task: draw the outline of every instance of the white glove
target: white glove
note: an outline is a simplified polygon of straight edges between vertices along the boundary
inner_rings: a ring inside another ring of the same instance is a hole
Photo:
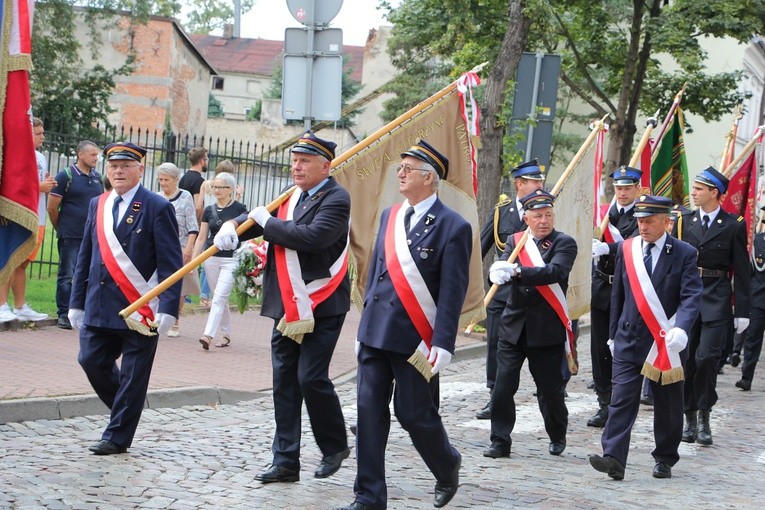
[[[614,356],[614,342],[612,339],[608,339],[607,344],[611,353],[612,357]]]
[[[85,313],[83,309],[69,309],[67,316],[73,328],[79,331],[82,327]]]
[[[665,341],[667,349],[675,353],[679,353],[686,347],[688,339],[687,333],[682,328],[674,327],[668,331],[665,337]]]
[[[219,232],[215,235],[213,243],[219,250],[223,251],[236,249],[238,244],[238,237],[236,233],[236,228],[232,222],[226,222],[221,225]]]
[[[750,320],[749,318],[734,318],[734,326],[737,334],[740,334],[744,332],[747,328],[749,326]]]
[[[252,219],[262,227],[266,227],[265,226],[268,220],[272,217],[267,208],[263,206],[260,206],[253,209],[248,215],[249,218]]]
[[[605,255],[608,255],[610,251],[608,244],[601,241],[597,239],[592,239],[592,257],[594,258]]]
[[[518,265],[515,263],[510,263],[506,261],[496,261],[491,265],[489,272],[489,279],[494,284],[501,285],[507,283],[512,277],[518,273],[517,269]]]
[[[361,342],[360,342],[357,340],[355,340],[355,353],[358,358],[361,348]]]
[[[174,316],[168,314],[162,313],[158,313],[155,317],[155,321],[157,329],[157,333],[159,336],[163,336],[167,334],[167,333],[175,323],[176,319]]]
[[[429,354],[428,361],[432,366],[431,374],[434,375],[438,374],[441,370],[446,368],[450,364],[452,355],[450,352],[437,346],[432,346]]]

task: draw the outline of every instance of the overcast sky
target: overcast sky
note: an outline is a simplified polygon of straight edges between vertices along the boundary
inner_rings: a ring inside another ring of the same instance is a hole
[[[285,28],[303,26],[290,14],[286,0],[256,0],[254,7],[242,17],[241,32],[241,37],[258,38],[273,40],[283,40]],[[338,14],[331,23],[331,27],[343,29],[343,44],[361,46],[365,44],[369,30],[387,24],[383,18],[382,13],[376,9],[378,0],[344,0]],[[393,1],[394,6],[399,2]]]

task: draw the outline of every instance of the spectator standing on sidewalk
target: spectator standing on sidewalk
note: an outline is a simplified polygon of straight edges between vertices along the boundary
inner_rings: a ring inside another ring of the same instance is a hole
[[[178,185],[180,172],[177,166],[168,162],[160,165],[157,169],[160,190],[158,194],[171,202],[175,208],[177,221],[179,229],[178,236],[182,248],[184,265],[188,263],[192,258],[195,241],[199,232],[199,228],[196,217],[196,213],[191,194],[185,190],[179,189]],[[196,268],[183,277],[181,299],[176,322],[168,333],[168,337],[180,337],[179,326],[179,321],[186,296],[199,294],[200,290],[199,280]]]
[[[189,192],[192,196],[195,205],[198,223],[201,220],[203,209],[200,199],[200,189],[205,180],[204,175],[208,169],[208,149],[201,147],[194,147],[188,151],[188,159],[191,166],[184,174],[180,180],[179,187]]]
[[[63,329],[73,329],[67,316],[72,286],[72,280],[80,246],[83,239],[89,201],[104,192],[103,178],[96,169],[99,158],[99,147],[93,142],[85,139],[77,145],[77,161],[66,169],[59,172],[55,178],[56,184],[50,192],[48,197],[47,210],[51,223],[57,232],[58,242],[59,263],[56,294],[56,299],[58,319],[57,326]]]
[[[26,301],[26,269],[31,261],[35,259],[44,238],[47,218],[46,207],[46,196],[57,182],[48,174],[48,163],[46,158],[40,150],[45,139],[43,122],[37,118],[32,118],[32,125],[40,193],[38,207],[38,234],[36,247],[27,259],[18,266],[13,272],[10,279],[0,287],[0,323],[14,320],[27,321],[38,321],[48,318],[47,314],[40,313],[31,308]],[[8,300],[11,291],[14,299],[14,308],[11,310]]]

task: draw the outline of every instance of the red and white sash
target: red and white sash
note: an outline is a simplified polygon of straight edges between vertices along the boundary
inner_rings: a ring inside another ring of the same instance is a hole
[[[430,370],[431,366],[427,361],[430,351],[437,309],[429,290],[411,254],[404,225],[404,214],[400,214],[403,205],[399,203],[391,207],[385,233],[384,242],[386,266],[390,275],[392,284],[404,308],[422,340],[409,360],[429,381],[431,376]]]
[[[156,269],[148,281],[147,281],[133,264],[131,259],[124,251],[114,232],[112,209],[116,193],[104,193],[99,198],[96,216],[96,229],[101,257],[107,270],[117,285],[119,289],[131,304],[157,286],[158,280]],[[157,335],[149,329],[154,326],[154,321],[159,302],[159,298],[155,298],[127,318],[128,326],[146,335]]]
[[[620,232],[616,226],[612,224],[609,217],[606,230],[603,233],[604,241],[609,244],[617,243],[624,240]],[[615,198],[609,208],[609,212],[612,206],[616,203]]]
[[[297,251],[289,249],[275,243],[273,245],[277,273],[285,314],[276,328],[285,335],[301,344],[304,335],[313,331],[314,325],[313,309],[329,297],[340,285],[347,272],[349,239],[347,238],[343,251],[329,269],[331,275],[327,278],[318,279],[306,284],[303,278]],[[296,207],[302,191],[297,188],[287,201],[283,202],[277,211],[277,218],[291,222]]]
[[[568,315],[568,308],[565,294],[559,283],[545,285],[540,285],[534,286],[537,290],[553,309],[566,330],[567,336],[567,340],[565,343],[565,350],[568,363],[572,373],[576,373],[576,366],[573,354],[574,352],[574,335],[571,321]],[[524,245],[518,253],[518,259],[522,266],[544,267],[546,265],[542,258],[538,248],[531,235],[527,235],[526,241]],[[514,234],[514,241],[517,246],[525,232],[518,232]]]
[[[684,379],[682,366],[679,354],[667,349],[665,339],[666,334],[675,324],[675,315],[668,319],[643,262],[643,252],[641,238],[631,238],[623,242],[623,254],[628,278],[640,314],[654,339],[654,341],[641,373],[653,381],[661,380],[663,384],[670,384]]]

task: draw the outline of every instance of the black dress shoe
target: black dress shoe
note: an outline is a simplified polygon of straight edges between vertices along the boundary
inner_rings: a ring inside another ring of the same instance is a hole
[[[566,447],[566,441],[564,440],[562,441],[554,441],[549,444],[548,452],[552,455],[558,456],[563,453]]]
[[[351,433],[355,436],[357,435],[357,425],[351,425],[349,428]]]
[[[371,510],[371,507],[360,503],[355,501],[354,502],[347,506],[334,508],[333,510]]]
[[[739,388],[744,391],[750,391],[751,389],[751,381],[750,381],[742,379],[735,383],[735,386]]]
[[[314,476],[317,478],[325,478],[330,476],[339,470],[343,460],[349,457],[350,453],[350,449],[346,448],[346,449],[336,454],[323,457],[318,468],[315,472]]]
[[[476,418],[480,420],[487,420],[491,419],[491,401],[490,401],[476,414]]]
[[[449,476],[449,480],[444,482],[438,481],[435,486],[434,507],[441,508],[450,502],[458,490],[459,484],[459,473],[462,458],[459,456],[456,464]]]
[[[57,324],[58,328],[69,330],[73,329],[71,324],[67,316],[63,315],[58,317]]]
[[[117,454],[126,453],[127,449],[126,447],[122,447],[111,441],[106,440],[102,440],[90,446],[88,449],[96,455],[110,455]]]
[[[653,396],[651,395],[643,395],[640,400],[641,404],[649,406],[653,406],[654,404]]]
[[[656,462],[654,469],[652,474],[654,478],[671,478],[672,474],[671,473],[671,467],[669,464],[662,462]]]
[[[489,448],[484,451],[483,456],[493,458],[509,457],[511,452],[511,446],[509,443],[502,441],[496,440],[492,442]]]
[[[281,466],[273,465],[265,471],[255,476],[255,479],[263,483],[286,482],[297,482],[300,478],[298,470],[295,470]]]
[[[613,457],[607,456],[601,456],[592,454],[594,455],[589,455],[589,461],[593,468],[600,472],[607,473],[609,477],[615,480],[623,480],[624,476],[625,468],[618,460]]]
[[[730,363],[732,367],[737,367],[741,362],[741,358],[739,353],[737,352],[733,352],[730,357]]]

